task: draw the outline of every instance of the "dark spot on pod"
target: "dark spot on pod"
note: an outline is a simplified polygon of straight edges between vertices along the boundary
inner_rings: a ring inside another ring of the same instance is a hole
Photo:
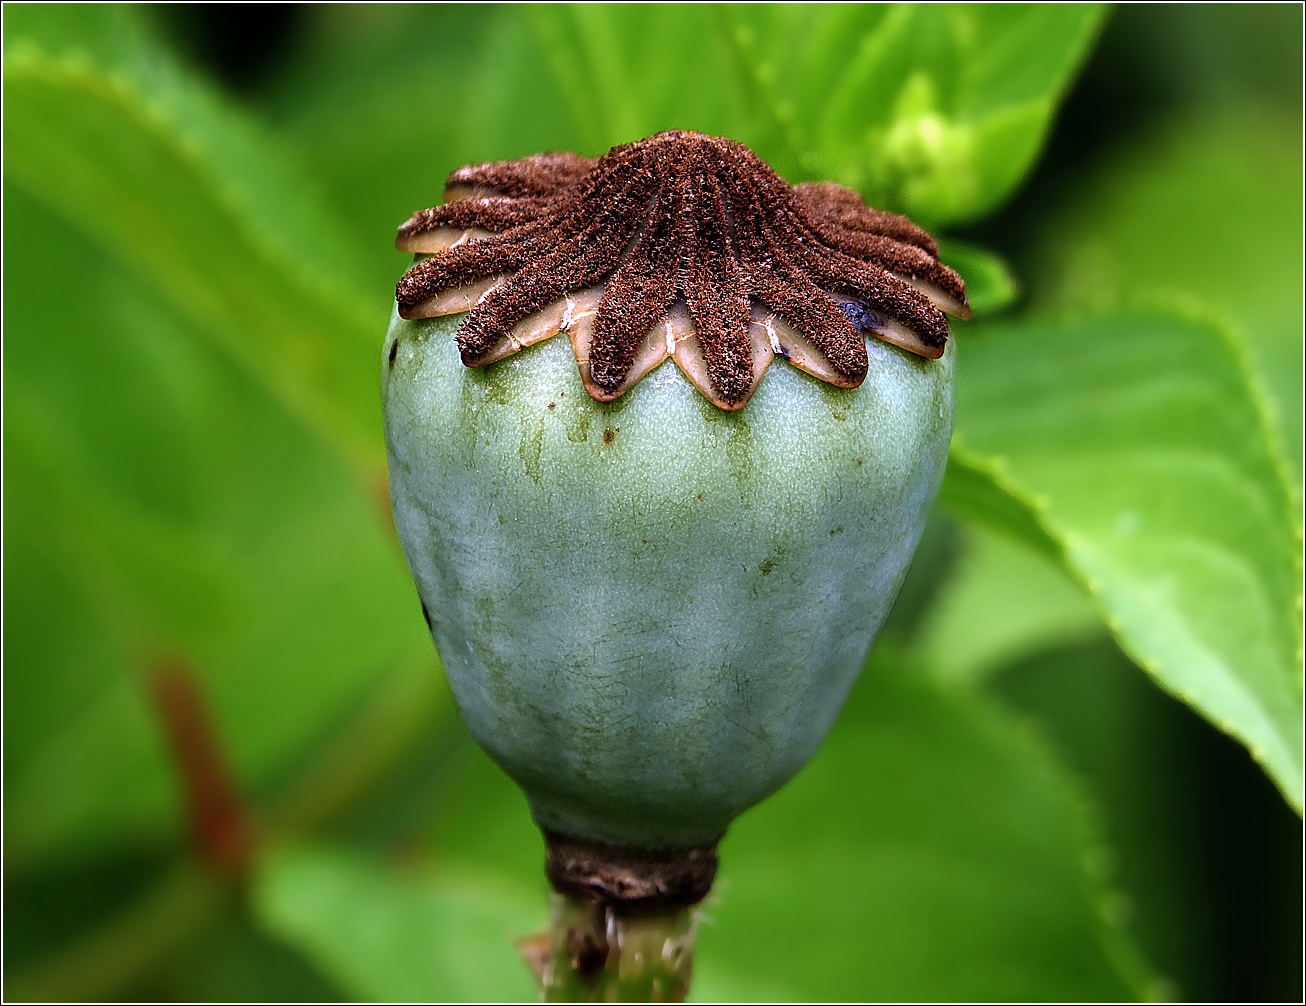
[[[835,536],[840,534],[844,532],[844,527],[840,526],[833,529],[829,532],[830,536]]]
[[[388,364],[391,369],[396,363],[397,354],[398,340],[397,339],[391,343],[388,355]]]
[[[592,934],[587,932],[581,933],[571,930],[568,934],[568,945],[573,967],[577,974],[584,978],[591,978],[606,967],[609,948],[606,944],[600,945]]]
[[[769,575],[769,573],[776,567],[776,560],[769,559],[764,561],[760,564],[759,568],[763,576]]]
[[[868,305],[858,302],[840,303],[842,310],[852,324],[861,331],[874,331],[885,327],[887,320],[884,315]]]
[[[609,427],[604,430],[603,439],[603,444],[611,444],[615,439],[618,429]]]
[[[548,410],[553,411],[557,407],[555,402],[550,402],[547,406]]]
[[[428,631],[432,633],[434,632],[432,619],[429,611],[424,601],[421,602],[422,612],[425,620],[428,627]]]

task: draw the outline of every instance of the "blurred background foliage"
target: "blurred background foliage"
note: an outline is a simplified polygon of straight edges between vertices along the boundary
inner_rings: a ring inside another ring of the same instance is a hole
[[[469,740],[452,706],[387,517],[375,373],[401,255],[390,244],[396,224],[437,199],[452,167],[558,148],[591,154],[670,126],[726,134],[750,144],[791,181],[829,177],[942,230],[944,254],[969,280],[977,320],[962,324],[957,430],[949,476],[896,613],[826,745],[792,785],[740,819],[722,846],[723,876],[703,912],[694,999],[1294,1000],[1301,996],[1302,13],[1300,7],[993,6],[550,7],[8,6],[4,10],[4,615],[4,979],[8,998],[329,999],[531,999],[533,984],[512,943],[545,924],[542,846],[516,789]]]

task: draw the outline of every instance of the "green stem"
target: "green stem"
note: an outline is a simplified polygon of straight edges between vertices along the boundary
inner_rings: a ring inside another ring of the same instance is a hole
[[[689,989],[698,917],[693,908],[652,915],[622,915],[599,903],[553,893],[550,930],[523,949],[536,968],[545,1002],[683,1002]]]

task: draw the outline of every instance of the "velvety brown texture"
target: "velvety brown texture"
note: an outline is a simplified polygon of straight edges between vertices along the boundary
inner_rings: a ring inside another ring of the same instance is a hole
[[[965,310],[966,293],[960,277],[937,260],[937,245],[927,233],[905,218],[868,207],[858,194],[827,182],[791,187],[745,146],[723,138],[673,130],[613,149],[597,161],[558,153],[460,168],[448,179],[446,194],[453,202],[416,213],[399,231],[399,248],[438,228],[489,231],[416,263],[398,282],[399,314],[410,319],[434,295],[497,275],[508,279],[477,302],[458,333],[459,350],[468,366],[486,361],[517,322],[572,293],[604,283],[589,358],[592,380],[613,393],[629,375],[640,342],[678,300],[685,303],[700,341],[711,384],[724,403],[740,403],[751,394],[753,371],[748,328],[751,302],[759,302],[807,337],[850,386],[862,382],[869,366],[863,332],[853,320],[881,314],[916,332],[924,346],[941,349],[949,334],[944,314],[902,276],[931,283]]]

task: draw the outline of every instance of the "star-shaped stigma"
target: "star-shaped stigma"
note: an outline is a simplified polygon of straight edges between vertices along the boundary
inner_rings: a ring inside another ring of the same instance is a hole
[[[618,397],[669,355],[712,403],[731,411],[747,403],[774,355],[835,386],[856,387],[868,374],[867,333],[929,359],[942,356],[949,331],[943,312],[969,317],[965,288],[959,276],[939,262],[936,241],[906,218],[868,207],[858,194],[828,182],[790,186],[745,146],[723,138],[674,130],[613,149],[596,161],[565,153],[460,167],[447,179],[446,204],[418,212],[398,230],[397,248],[431,255],[410,267],[397,286],[398,313],[410,320],[469,311],[456,337],[465,365],[481,367],[565,330],[571,339],[586,390],[600,402]]]

